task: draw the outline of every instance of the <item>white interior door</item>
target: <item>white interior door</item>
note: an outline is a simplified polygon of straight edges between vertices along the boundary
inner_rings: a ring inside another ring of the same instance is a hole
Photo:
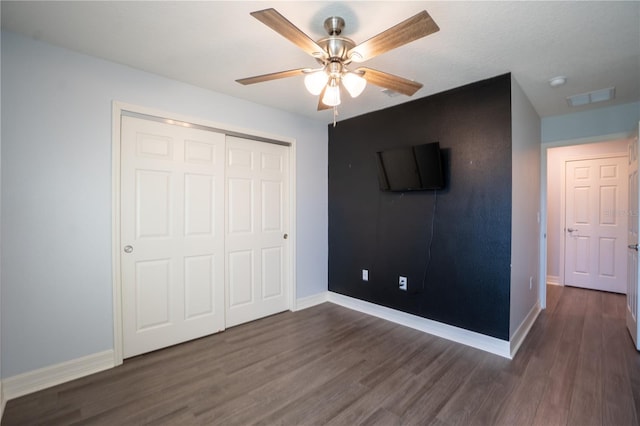
[[[636,135],[629,143],[629,166],[628,171],[629,193],[629,208],[628,241],[627,253],[628,257],[627,298],[627,302],[626,323],[637,349],[640,350],[640,337],[638,327],[638,316],[639,312],[638,301],[638,295],[640,288],[640,280],[638,256],[638,239],[640,214],[640,201],[639,192],[640,192],[638,164],[639,144],[637,132]]]
[[[123,341],[123,353],[125,358],[224,330],[224,151],[225,137],[221,134],[124,116],[122,120],[121,137],[121,258]]]
[[[627,258],[626,253],[627,213],[627,159],[623,157],[606,158],[572,161],[566,162],[565,221],[565,284],[592,289],[621,293],[626,293]]]
[[[288,147],[227,136],[226,150],[226,234],[225,238],[226,276],[226,326],[232,326],[280,312],[289,309],[288,286],[288,275],[289,249],[287,237],[289,222],[289,185],[288,181],[289,151]]]

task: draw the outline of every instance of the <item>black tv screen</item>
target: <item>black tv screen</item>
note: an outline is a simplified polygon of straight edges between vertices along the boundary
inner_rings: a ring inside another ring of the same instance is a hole
[[[377,152],[378,176],[380,189],[384,191],[407,191],[440,189],[444,188],[444,177],[439,142],[431,143]]]

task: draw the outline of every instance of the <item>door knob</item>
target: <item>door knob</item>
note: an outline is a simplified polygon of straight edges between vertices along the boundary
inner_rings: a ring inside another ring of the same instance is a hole
[[[288,239],[288,235],[286,232],[283,236],[284,239]]]
[[[631,249],[638,251],[638,249],[639,245],[637,244],[632,244],[628,245],[628,248]]]
[[[133,247],[130,245],[128,245],[124,247],[124,252],[127,253],[132,253],[133,251]]]
[[[572,232],[578,231],[578,229],[571,228],[567,228],[567,231],[571,233]]]

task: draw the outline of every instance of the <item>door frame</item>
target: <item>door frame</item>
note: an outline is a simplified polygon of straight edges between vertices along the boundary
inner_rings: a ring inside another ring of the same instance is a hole
[[[587,155],[582,155],[570,156],[563,159],[563,168],[561,176],[560,199],[560,224],[559,235],[563,236],[560,240],[559,285],[564,286],[566,285],[566,270],[565,266],[566,255],[565,257],[566,243],[565,233],[566,225],[566,173],[568,162],[586,160],[592,160],[599,159],[628,157],[628,152],[612,152],[608,153]]]
[[[540,244],[539,293],[539,302],[541,309],[546,309],[547,291],[547,222],[548,208],[547,204],[548,188],[549,183],[547,178],[548,166],[548,149],[562,147],[609,141],[628,138],[630,133],[613,133],[611,134],[591,137],[571,139],[541,143],[540,153],[541,157],[540,178],[541,186],[540,197],[541,214],[540,239]],[[561,251],[564,253],[564,246]],[[562,262],[563,268],[564,269],[564,262]],[[564,270],[561,275],[564,276]]]
[[[288,256],[288,310],[294,310],[296,305],[296,196],[296,142],[294,138],[270,134],[251,129],[247,129],[203,119],[117,101],[112,102],[112,191],[112,249],[111,253],[112,269],[112,288],[114,356],[114,366],[122,365],[123,361],[122,298],[122,289],[120,255],[121,243],[120,239],[121,223],[120,217],[121,129],[121,118],[124,112],[142,118],[152,119],[171,124],[186,126],[197,126],[202,129],[264,142],[289,146],[289,242],[290,246]]]

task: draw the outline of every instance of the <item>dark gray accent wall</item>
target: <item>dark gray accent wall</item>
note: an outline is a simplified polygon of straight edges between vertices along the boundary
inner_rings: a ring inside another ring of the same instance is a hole
[[[511,120],[510,75],[506,74],[459,88],[339,122],[336,127],[329,126],[329,290],[338,293],[505,340],[509,338],[511,223]],[[376,152],[390,148],[434,142],[440,142],[445,166],[446,189],[398,193],[380,191],[377,178]],[[398,290],[399,275],[408,276],[408,292]],[[361,281],[361,269],[369,269],[369,282]]]

